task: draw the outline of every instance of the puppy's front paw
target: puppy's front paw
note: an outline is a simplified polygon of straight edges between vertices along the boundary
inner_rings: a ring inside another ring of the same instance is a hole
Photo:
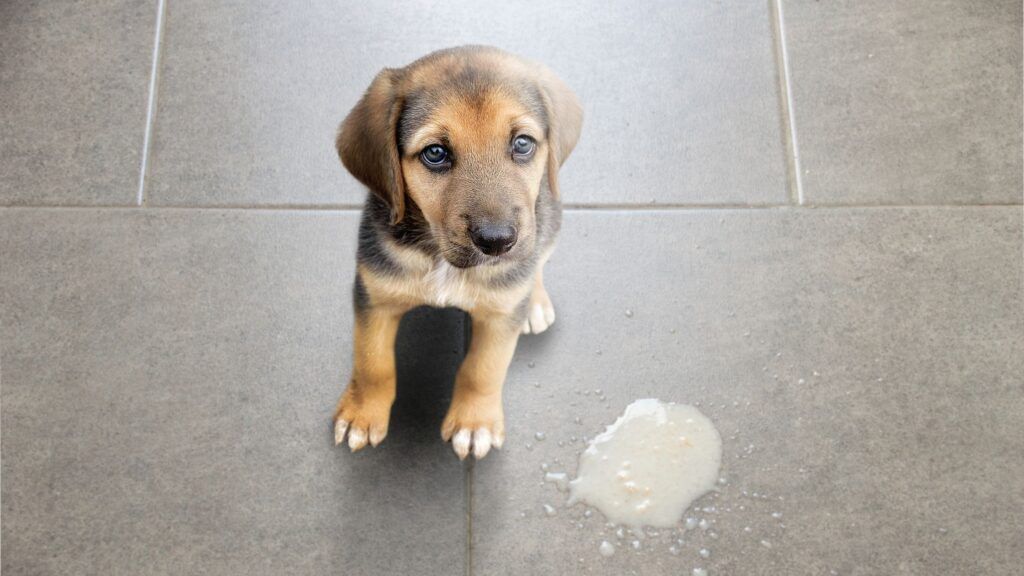
[[[500,396],[494,397],[476,395],[469,398],[454,398],[443,424],[441,432],[443,440],[452,442],[453,449],[461,460],[466,458],[471,451],[476,459],[480,459],[487,455],[491,448],[500,448],[504,441],[504,433],[503,414]]]
[[[375,447],[381,443],[387,434],[392,398],[355,393],[354,384],[350,384],[339,402],[335,415],[335,445],[341,445],[348,435],[348,445],[351,451],[355,452],[370,444]]]
[[[543,286],[539,285],[534,288],[530,298],[527,311],[527,317],[523,324],[522,329],[522,334],[540,334],[553,324],[555,317],[555,312],[549,296]]]

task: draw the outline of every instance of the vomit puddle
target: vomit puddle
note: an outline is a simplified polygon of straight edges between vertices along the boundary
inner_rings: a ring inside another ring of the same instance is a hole
[[[630,526],[672,527],[676,524],[693,501],[715,487],[721,462],[722,443],[720,435],[711,421],[693,406],[661,402],[655,399],[640,399],[627,406],[624,413],[602,433],[594,438],[580,457],[576,479],[569,482],[569,505],[582,502],[598,508],[610,522]]]

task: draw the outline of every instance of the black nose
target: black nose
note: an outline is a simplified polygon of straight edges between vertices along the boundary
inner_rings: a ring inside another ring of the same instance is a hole
[[[515,244],[517,240],[517,232],[515,226],[504,224],[486,224],[478,226],[471,226],[469,230],[470,237],[475,245],[485,254],[493,256],[497,256],[508,252]]]

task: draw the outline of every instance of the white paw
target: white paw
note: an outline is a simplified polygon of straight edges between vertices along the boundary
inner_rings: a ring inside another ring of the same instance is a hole
[[[491,430],[485,427],[481,427],[474,431],[464,428],[458,430],[451,438],[453,449],[460,460],[464,460],[471,452],[477,460],[484,458],[492,448],[501,448],[505,438],[503,434],[492,434]]]
[[[372,426],[366,427],[353,425],[345,419],[339,418],[335,420],[335,427],[334,431],[335,439],[335,445],[340,445],[345,441],[346,433],[348,437],[348,445],[351,451],[354,452],[364,448],[368,443],[375,447],[381,443],[386,435],[386,428],[382,428],[378,426]]]
[[[526,318],[521,329],[523,334],[539,334],[543,332],[553,324],[555,320],[555,312],[553,306],[550,301],[545,295],[544,299],[540,301],[531,301]]]

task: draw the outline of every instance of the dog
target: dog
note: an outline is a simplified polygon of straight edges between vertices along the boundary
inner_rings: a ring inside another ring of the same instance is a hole
[[[575,146],[582,128],[583,111],[575,94],[548,68],[492,47],[466,46],[436,51],[402,68],[382,70],[340,126],[335,146],[344,167],[369,190],[360,222],[354,286],[354,364],[351,377],[333,416],[336,446],[347,440],[352,451],[380,444],[386,436],[396,387],[394,345],[400,319],[410,309],[423,305],[461,308],[471,316],[473,340],[457,373],[453,397],[440,434],[460,458],[483,458],[492,447],[500,448],[505,440],[502,388],[520,334],[542,333],[555,321],[555,312],[543,282],[543,268],[552,252],[562,219],[557,174]]]

